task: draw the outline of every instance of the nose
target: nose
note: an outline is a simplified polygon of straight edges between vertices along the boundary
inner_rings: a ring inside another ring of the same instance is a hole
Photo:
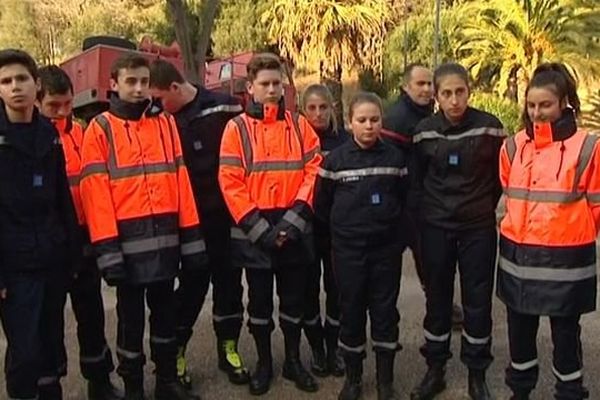
[[[65,106],[63,106],[59,108],[58,113],[59,117],[63,118],[67,117],[70,113],[70,111],[69,107]]]
[[[21,87],[19,83],[16,79],[13,79],[11,82],[11,89],[13,92],[18,91],[20,91]]]

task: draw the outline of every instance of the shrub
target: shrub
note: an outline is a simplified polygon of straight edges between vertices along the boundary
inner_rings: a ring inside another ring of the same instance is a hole
[[[498,118],[502,122],[507,133],[510,135],[514,134],[520,130],[522,126],[521,121],[521,111],[517,103],[490,93],[476,92],[471,95],[470,102],[471,106],[482,110],[492,114]]]

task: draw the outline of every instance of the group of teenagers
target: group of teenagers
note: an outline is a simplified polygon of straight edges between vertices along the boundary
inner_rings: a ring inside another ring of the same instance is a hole
[[[403,251],[411,247],[426,301],[422,352],[428,370],[409,396],[415,400],[433,399],[446,388],[445,365],[450,358],[455,274],[459,270],[462,306],[461,360],[468,368],[468,395],[475,400],[493,399],[485,375],[492,361],[492,288],[507,308],[510,360],[505,379],[514,400],[528,400],[538,381],[537,332],[541,315],[551,318],[556,400],[588,399],[583,380],[580,316],[596,308],[596,237],[600,223],[600,149],[596,137],[577,127],[580,104],[574,78],[562,63],[541,64],[532,75],[525,93],[522,131],[508,137],[496,116],[469,106],[470,81],[467,69],[455,63],[442,64],[433,71],[418,63],[406,67],[400,99],[385,111],[379,96],[361,91],[350,100],[346,124],[336,120],[334,98],[324,85],[311,85],[303,92],[300,115],[287,110],[283,100],[283,68],[277,55],[257,53],[247,65],[248,101],[244,110],[237,99],[187,82],[172,64],[131,53],[118,58],[112,66],[110,108],[92,119],[84,131],[72,118],[73,87],[67,75],[56,66],[39,68],[26,52],[0,50],[0,316],[7,341],[5,373],[8,399],[62,400],[61,377],[66,374],[63,309],[69,292],[77,323],[81,371],[88,382],[88,400],[144,400],[144,349],[145,303],[150,309],[150,347],[156,375],[156,400],[197,400],[184,354],[211,282],[213,286],[213,316],[219,366],[234,384],[248,385],[252,396],[269,392],[273,377],[273,290],[276,283],[285,352],[282,375],[304,392],[319,390],[314,376],[346,376],[339,400],[361,398],[368,314],[375,358],[378,400],[400,399],[394,387],[396,353],[400,350],[398,305]],[[117,292],[117,372],[124,380],[124,393],[111,382],[112,356],[105,339],[101,276]],[[248,326],[255,343],[258,363],[250,374],[236,348],[243,320],[242,270],[248,287]],[[310,368],[305,368],[299,355],[302,330],[311,346]],[[505,206],[498,233],[496,210],[503,193]],[[320,305],[321,277],[327,300],[323,319]]]

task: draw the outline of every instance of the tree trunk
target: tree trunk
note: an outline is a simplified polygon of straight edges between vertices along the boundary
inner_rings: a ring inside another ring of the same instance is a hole
[[[197,43],[196,55],[196,59],[198,67],[198,73],[201,84],[204,84],[205,78],[206,54],[210,45],[211,34],[217,12],[220,2],[219,0],[207,0],[202,10],[200,31]]]
[[[342,65],[330,65],[323,61],[320,61],[320,79],[321,83],[328,87],[332,94],[334,103],[335,116],[338,122],[339,126],[343,126],[344,120],[344,115],[342,95],[343,90],[342,81]]]
[[[182,0],[167,0],[167,4],[169,8],[170,16],[175,30],[177,41],[181,49],[183,58],[186,78],[190,81],[196,83],[200,82],[199,78],[197,65],[193,50],[187,16],[188,14],[185,6]]]

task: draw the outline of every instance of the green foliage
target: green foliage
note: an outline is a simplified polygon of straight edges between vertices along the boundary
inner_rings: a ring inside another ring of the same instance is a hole
[[[510,135],[514,134],[521,129],[521,111],[517,103],[490,93],[480,92],[476,92],[472,94],[469,102],[471,106],[482,110],[492,114],[498,118],[502,122],[507,133]]]
[[[596,91],[596,92],[592,94],[586,99],[587,101],[586,107],[582,111],[582,125],[586,128],[596,133],[600,134],[600,91]]]
[[[268,0],[222,0],[219,14],[216,20],[212,35],[213,45],[213,52],[215,56],[220,57],[228,56],[233,53],[256,50],[261,51],[266,49],[269,44],[267,26],[261,22],[261,17],[268,7]]]

